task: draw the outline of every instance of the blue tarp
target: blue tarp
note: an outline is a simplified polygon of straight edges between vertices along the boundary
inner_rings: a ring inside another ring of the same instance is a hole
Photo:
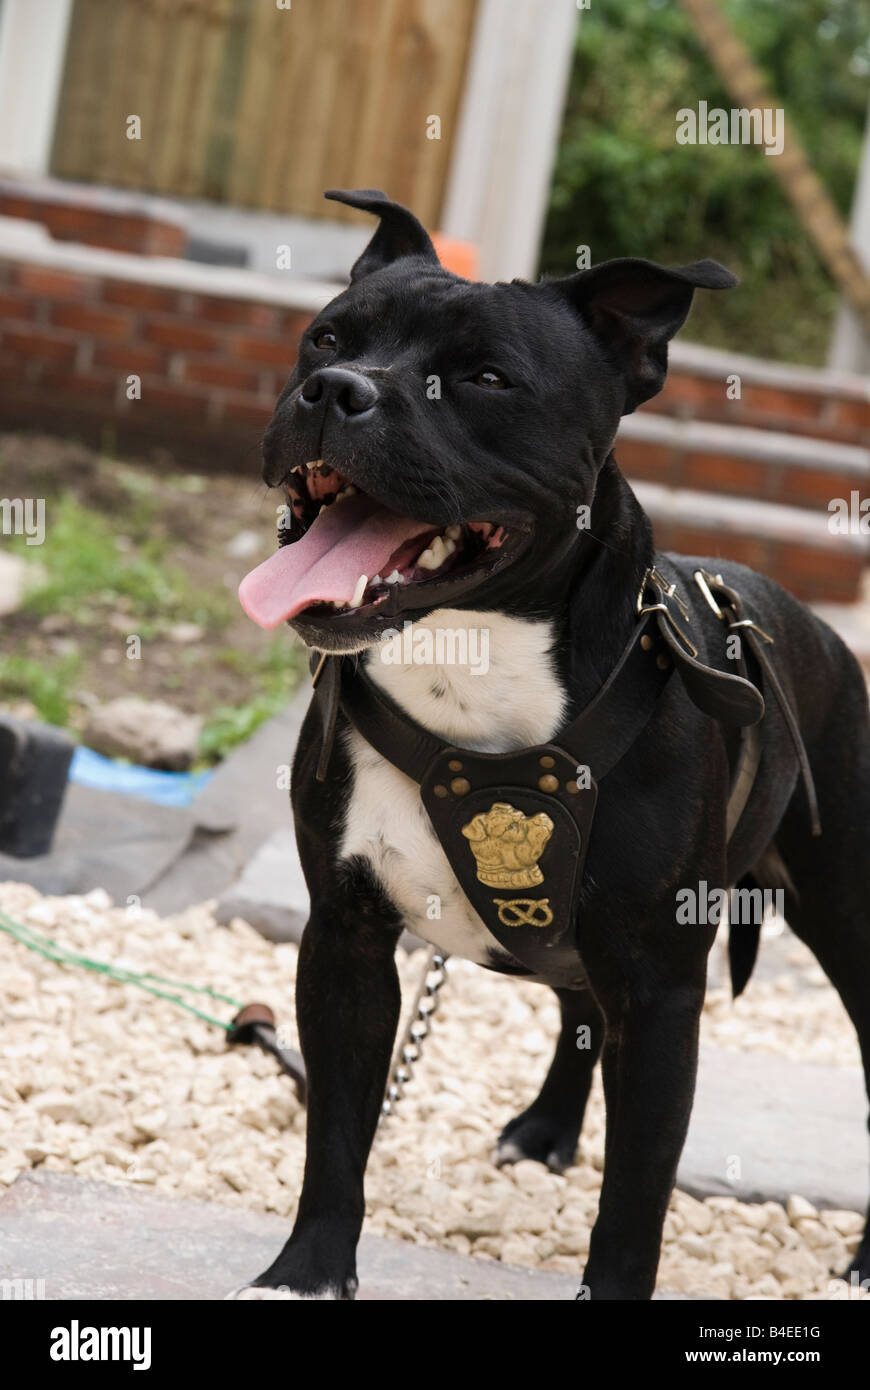
[[[86,747],[78,746],[74,752],[69,773],[70,781],[86,787],[138,797],[163,806],[182,807],[189,805],[212,777],[213,771],[207,770],[196,773],[161,771],[122,762],[105,757]]]

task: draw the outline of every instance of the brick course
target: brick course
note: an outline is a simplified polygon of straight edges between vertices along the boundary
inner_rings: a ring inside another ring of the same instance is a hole
[[[42,224],[54,239],[144,255],[179,256],[184,253],[187,240],[186,230],[181,223],[147,214],[121,211],[106,203],[100,204],[98,193],[92,193],[93,202],[89,204],[72,202],[58,196],[21,192],[0,188],[0,215]]]
[[[768,428],[804,436],[870,447],[870,383],[857,381],[848,394],[834,381],[824,382],[825,373],[795,370],[790,380],[786,369],[777,385],[743,378],[739,362],[730,365],[724,358],[721,371],[683,364],[672,348],[672,361],[664,391],[643,408],[657,413],[742,426]],[[733,372],[741,376],[739,399],[728,399],[726,378]],[[815,386],[808,383],[810,377],[818,378]]]

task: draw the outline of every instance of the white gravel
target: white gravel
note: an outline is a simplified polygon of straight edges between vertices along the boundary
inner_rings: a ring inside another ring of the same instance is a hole
[[[31,1165],[293,1216],[304,1158],[304,1111],[274,1060],[252,1048],[228,1049],[220,1031],[133,987],[48,961],[0,934],[0,1186]],[[489,1156],[500,1126],[530,1102],[547,1067],[559,1020],[551,993],[452,960],[436,1023],[410,1091],[377,1135],[367,1174],[367,1230],[464,1253],[580,1274],[599,1197],[604,1106],[596,1083],[576,1166],[560,1177],[529,1161],[496,1171]],[[817,1211],[796,1194],[785,1209],[774,1202],[751,1206],[723,1196],[700,1202],[678,1191],[667,1219],[659,1287],[702,1296],[787,1299],[844,1297],[846,1286],[831,1279],[858,1243],[863,1219],[855,1212]],[[240,920],[220,929],[206,905],[166,920],[113,908],[104,893],[48,900],[24,885],[1,885],[0,909],[74,949],[107,961],[209,986],[245,1001],[270,1003],[291,1044],[296,947],[271,945]],[[732,1007],[725,989],[711,989],[702,1035],[717,1046],[781,1053],[806,1061],[857,1064],[855,1037],[836,996],[802,946],[791,948],[793,975],[758,982]],[[406,1006],[416,990],[423,957],[398,956]],[[205,1010],[229,1018],[231,1008],[202,1002]]]

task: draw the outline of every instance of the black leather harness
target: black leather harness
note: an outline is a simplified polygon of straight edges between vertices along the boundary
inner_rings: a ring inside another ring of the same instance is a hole
[[[352,658],[313,654],[312,669],[324,733],[316,777],[326,777],[339,707],[370,746],[419,785],[424,806],[462,890],[494,938],[524,969],[562,986],[580,983],[582,970],[572,931],[600,783],[638,738],[654,712],[660,694],[676,669],[692,702],[709,717],[742,730],[727,807],[726,830],[730,840],[751,791],[762,750],[758,726],[766,710],[762,691],[750,680],[741,642],[736,675],[702,663],[693,640],[690,608],[677,591],[677,573],[664,555],[646,573],[637,600],[638,620],[616,666],[594,699],[548,743],[508,753],[488,754],[448,745],[409,717]],[[790,733],[808,798],[813,834],[821,833],[812,775],[795,716],[766,651],[773,641],[745,612],[739,595],[718,577],[699,569],[693,575],[703,599],[730,634],[740,634],[777,700]]]

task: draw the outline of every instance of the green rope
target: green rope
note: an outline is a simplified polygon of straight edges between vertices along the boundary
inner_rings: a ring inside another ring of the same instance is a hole
[[[0,911],[0,929],[30,949],[61,965],[75,965],[102,975],[118,983],[134,985],[156,996],[174,1003],[203,1021],[229,1031],[232,1025],[203,1012],[182,998],[144,982],[151,981],[178,989],[205,995],[234,1007],[237,1013],[243,1006],[240,1001],[205,986],[200,986],[168,979],[152,972],[139,973],[110,963],[96,961],[65,947]]]

